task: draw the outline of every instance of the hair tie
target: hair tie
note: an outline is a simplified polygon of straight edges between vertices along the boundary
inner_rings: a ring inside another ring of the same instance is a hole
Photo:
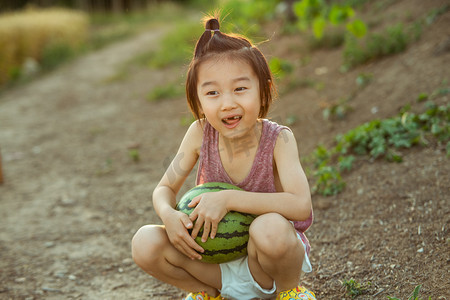
[[[220,29],[205,29],[205,31],[209,31],[220,32]]]

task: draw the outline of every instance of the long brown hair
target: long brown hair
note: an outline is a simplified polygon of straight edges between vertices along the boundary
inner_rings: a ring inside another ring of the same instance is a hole
[[[218,17],[207,17],[205,24],[205,31],[196,43],[194,54],[187,73],[186,86],[186,92],[188,104],[194,116],[197,120],[202,119],[201,109],[197,91],[198,75],[198,70],[201,63],[213,57],[224,57],[235,60],[239,60],[249,64],[259,80],[260,95],[261,101],[259,117],[263,118],[267,116],[271,104],[276,93],[276,88],[274,84],[273,77],[263,53],[245,37],[233,34],[226,34],[221,32]]]

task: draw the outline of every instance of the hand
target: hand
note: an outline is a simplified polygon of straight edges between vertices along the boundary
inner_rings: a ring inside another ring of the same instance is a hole
[[[193,237],[189,234],[188,229],[191,229],[193,227],[193,223],[185,213],[174,210],[172,213],[164,218],[164,222],[169,240],[176,249],[188,257],[193,260],[196,259],[200,260],[203,257],[197,252],[203,253],[204,249],[199,245],[195,241]]]
[[[209,235],[212,240],[214,239],[217,232],[218,224],[227,213],[228,211],[226,205],[226,199],[224,191],[204,193],[196,197],[189,203],[188,207],[195,207],[195,208],[189,217],[191,221],[196,221],[191,234],[192,238],[196,238],[201,228],[203,227],[202,242],[206,242]]]

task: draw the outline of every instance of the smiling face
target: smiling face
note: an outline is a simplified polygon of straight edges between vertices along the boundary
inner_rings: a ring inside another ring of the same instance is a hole
[[[210,124],[223,136],[227,138],[236,138],[241,137],[251,132],[256,124],[259,116],[261,104],[259,85],[259,80],[248,63],[230,58],[216,59],[211,58],[205,61],[199,66],[198,73],[197,89],[198,97],[201,106],[201,110]]]

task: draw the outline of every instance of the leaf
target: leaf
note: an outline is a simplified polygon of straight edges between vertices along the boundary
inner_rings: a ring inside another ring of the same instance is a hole
[[[329,14],[329,20],[333,25],[337,25],[341,24],[350,18],[354,15],[354,10],[349,6],[343,7],[335,5],[333,5]]]
[[[339,163],[339,169],[342,171],[348,170],[347,171],[351,170],[353,163],[355,159],[356,158],[352,155],[348,155],[350,156],[340,156],[338,159]]]
[[[365,36],[367,32],[367,28],[366,24],[362,21],[358,19],[356,19],[353,21],[348,23],[346,27],[347,27],[348,31],[350,31],[355,37],[360,38],[364,37]]]
[[[323,37],[325,26],[326,28],[326,21],[323,17],[319,16],[319,17],[314,18],[312,26],[313,28],[313,32],[316,39],[320,39]]]
[[[421,286],[422,285],[419,285],[415,287],[413,294],[409,299],[412,300],[410,299],[414,300],[418,298],[419,293]]]

